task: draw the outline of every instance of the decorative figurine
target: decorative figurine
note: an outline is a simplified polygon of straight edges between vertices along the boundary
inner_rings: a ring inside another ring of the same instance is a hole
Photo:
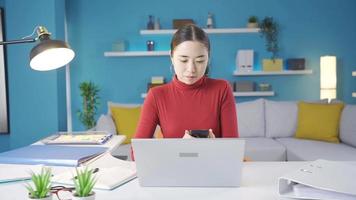
[[[150,40],[149,39],[146,43],[147,47],[147,51],[154,51],[154,45],[155,45],[154,41]]]
[[[154,24],[154,30],[159,30],[160,28],[160,22],[158,17],[157,17]]]
[[[214,28],[213,21],[213,14],[209,12],[208,14],[207,23],[207,28]]]

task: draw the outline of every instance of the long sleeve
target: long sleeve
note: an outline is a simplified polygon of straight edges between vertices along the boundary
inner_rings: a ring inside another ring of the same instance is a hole
[[[239,137],[238,130],[237,118],[235,100],[230,86],[227,82],[223,97],[220,116],[221,130],[222,137]]]
[[[152,90],[150,90],[144,102],[142,109],[140,118],[137,129],[136,128],[135,138],[152,138],[157,125],[159,121],[158,114],[158,110],[155,102],[155,98],[153,93]]]

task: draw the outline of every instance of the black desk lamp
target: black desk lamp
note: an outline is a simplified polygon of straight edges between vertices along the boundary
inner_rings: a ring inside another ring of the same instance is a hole
[[[1,41],[0,45],[12,44],[21,43],[31,43],[40,40],[40,43],[33,48],[30,53],[30,65],[32,69],[40,71],[46,71],[56,69],[63,66],[67,64],[74,58],[75,54],[74,52],[66,42],[58,40],[51,40],[49,35],[51,35],[45,27],[41,26],[37,26],[34,30],[32,34],[23,38],[19,40]],[[32,39],[32,37],[35,31],[37,32],[37,37]]]

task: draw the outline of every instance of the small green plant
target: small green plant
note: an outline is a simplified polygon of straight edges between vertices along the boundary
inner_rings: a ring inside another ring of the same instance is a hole
[[[31,172],[31,179],[34,185],[34,187],[32,187],[29,183],[26,187],[29,192],[29,197],[35,199],[39,199],[47,197],[49,194],[49,193],[51,186],[50,184],[51,172],[50,168],[42,168],[40,174],[37,174],[33,172]]]
[[[75,196],[82,197],[86,197],[92,195],[92,190],[96,182],[96,180],[94,176],[94,169],[88,169],[87,166],[84,170],[80,170],[76,169],[76,175],[74,179],[75,191]]]
[[[248,22],[251,23],[257,23],[258,19],[256,16],[251,16],[248,18]]]
[[[278,41],[279,27],[276,21],[271,17],[266,17],[261,21],[260,26],[260,30],[261,36],[265,38],[266,42],[266,47],[267,51],[272,53],[272,55],[271,59],[274,60],[277,56],[279,49]]]
[[[80,85],[81,96],[83,99],[82,105],[84,110],[80,111],[80,109],[77,113],[80,120],[87,129],[89,129],[95,126],[96,121],[95,120],[95,115],[97,111],[97,108],[99,104],[99,98],[98,94],[100,90],[99,90],[98,86],[94,84],[95,83],[88,81],[90,82],[82,82]]]

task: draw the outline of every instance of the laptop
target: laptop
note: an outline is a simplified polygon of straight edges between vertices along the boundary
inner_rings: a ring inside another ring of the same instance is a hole
[[[241,174],[244,152],[245,141],[237,138],[231,138],[201,139],[195,138],[193,139],[132,139],[133,148],[136,165],[139,184],[142,186],[177,187],[239,187],[241,180]]]

